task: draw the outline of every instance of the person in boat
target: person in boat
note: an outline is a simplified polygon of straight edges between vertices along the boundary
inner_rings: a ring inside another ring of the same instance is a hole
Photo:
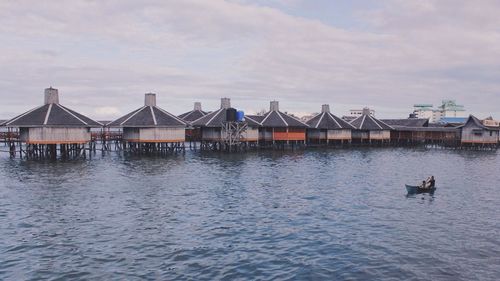
[[[428,187],[431,188],[435,188],[435,181],[434,176],[431,176],[429,180],[428,181]]]
[[[422,183],[423,184],[419,187],[422,188],[424,188],[422,189],[427,188],[427,181],[424,180]]]

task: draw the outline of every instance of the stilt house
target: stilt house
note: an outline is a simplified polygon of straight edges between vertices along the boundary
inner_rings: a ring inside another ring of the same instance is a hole
[[[484,125],[482,121],[470,114],[465,124],[459,127],[461,134],[461,142],[463,146],[497,146],[499,139],[499,133],[500,127],[496,126],[488,126]]]
[[[111,127],[118,127],[123,129],[123,141],[133,146],[148,143],[183,145],[185,138],[185,133],[186,123],[179,118],[162,109],[156,105],[156,94],[148,92],[145,96],[145,105],[113,121],[106,126]]]
[[[309,126],[297,118],[294,117],[280,111],[278,101],[270,101],[270,111],[262,116],[248,116],[252,119],[261,124],[259,139],[264,145],[269,144],[305,144],[306,140],[306,130]]]
[[[19,128],[20,136],[20,140],[28,144],[44,144],[48,145],[67,144],[85,144],[91,141],[90,128],[104,126],[98,122],[91,119],[64,106],[59,103],[58,89],[52,88],[46,88],[44,94],[44,105],[33,109],[5,122],[3,126]]]
[[[221,98],[221,105],[220,109],[209,113],[191,123],[193,127],[201,129],[201,138],[202,142],[210,142],[214,143],[226,141],[226,136],[223,132],[225,129],[225,125],[227,122],[238,121],[231,117],[232,113],[237,111],[231,107],[231,102],[229,98]],[[242,120],[237,120],[245,124],[245,129],[241,133],[239,141],[248,142],[254,142],[258,141],[258,131],[260,124],[254,120],[245,116]]]
[[[391,130],[394,129],[390,126],[370,115],[370,108],[364,108],[362,115],[350,122],[350,124],[356,128],[352,133],[353,142],[360,143],[372,143],[385,144],[390,142],[391,136]]]
[[[321,113],[310,119],[307,123],[310,126],[307,130],[307,138],[309,143],[322,144],[346,144],[351,142],[352,138],[352,130],[355,129],[352,125],[340,118],[334,115],[330,112],[330,108],[328,104],[324,104],[326,105],[322,105],[322,109]]]
[[[190,146],[192,141],[200,141],[201,139],[201,132],[200,128],[195,128],[190,124],[194,121],[208,114],[206,113],[208,112],[203,111],[200,102],[195,102],[194,105],[194,109],[188,112],[186,112],[178,116],[178,117],[184,121],[189,125],[186,129],[186,140],[190,142]]]

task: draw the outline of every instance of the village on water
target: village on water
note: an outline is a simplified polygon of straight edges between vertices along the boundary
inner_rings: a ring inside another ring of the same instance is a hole
[[[195,102],[192,110],[176,116],[157,106],[156,102],[157,96],[153,93],[145,93],[144,104],[138,104],[137,109],[113,121],[96,121],[62,105],[59,101],[59,93],[57,89],[50,87],[43,92],[43,104],[11,119],[0,121],[0,140],[2,144],[2,152],[9,153],[11,157],[32,158],[66,158],[83,157],[97,150],[110,151],[123,151],[133,153],[172,153],[185,151],[185,149],[243,152],[254,149],[303,149],[309,147],[404,146],[422,145],[456,149],[497,149],[499,142],[500,123],[489,116],[483,120],[472,115],[466,115],[464,107],[456,104],[454,100],[447,100],[439,107],[435,108],[430,104],[417,104],[406,119],[376,119],[374,110],[369,108],[353,110],[346,116],[339,117],[332,112],[328,103],[317,107],[322,111],[317,114],[300,118],[287,113],[281,108],[278,101],[271,101],[269,111],[258,115],[245,115],[243,111],[232,107],[230,98],[221,98],[220,108],[209,112],[203,110],[200,102]]]

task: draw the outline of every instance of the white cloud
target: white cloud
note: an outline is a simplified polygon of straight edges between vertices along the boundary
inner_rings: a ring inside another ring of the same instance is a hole
[[[95,106],[127,112],[141,105],[143,92],[157,92],[159,105],[175,113],[191,110],[193,100],[201,100],[208,111],[219,105],[220,96],[231,96],[235,106],[256,110],[267,108],[269,99],[280,99],[282,109],[292,112],[318,111],[321,103],[330,103],[340,116],[352,106],[373,105],[380,116],[405,116],[414,102],[437,102],[443,98],[455,98],[476,113],[500,115],[500,110],[494,105],[500,103],[500,83],[496,78],[500,70],[499,2],[493,1],[473,1],[430,0],[420,1],[386,0],[378,9],[355,11],[369,26],[362,30],[337,28],[319,21],[286,14],[280,7],[291,9],[298,7],[297,2],[276,1],[267,6],[251,1],[181,1],[150,1],[143,3],[132,1],[77,1],[57,2],[5,1],[0,4],[0,37],[9,39],[0,48],[0,85],[4,91],[0,95],[5,102],[0,105],[0,117],[9,117],[39,103],[44,88],[50,85],[61,88],[61,102],[90,115],[119,115],[113,111],[96,111]]]

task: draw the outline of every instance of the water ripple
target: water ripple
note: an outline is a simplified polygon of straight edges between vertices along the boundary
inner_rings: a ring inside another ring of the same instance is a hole
[[[313,151],[248,153],[243,155],[192,152],[170,157],[135,157],[110,154],[79,161],[38,162],[0,157],[0,279],[5,280],[249,280],[500,280],[500,222],[497,209],[500,202],[500,193],[496,190],[500,179],[500,156],[495,152],[395,149],[317,150]],[[405,196],[404,184],[415,182],[431,174],[438,179],[438,190],[434,196],[424,195]]]

